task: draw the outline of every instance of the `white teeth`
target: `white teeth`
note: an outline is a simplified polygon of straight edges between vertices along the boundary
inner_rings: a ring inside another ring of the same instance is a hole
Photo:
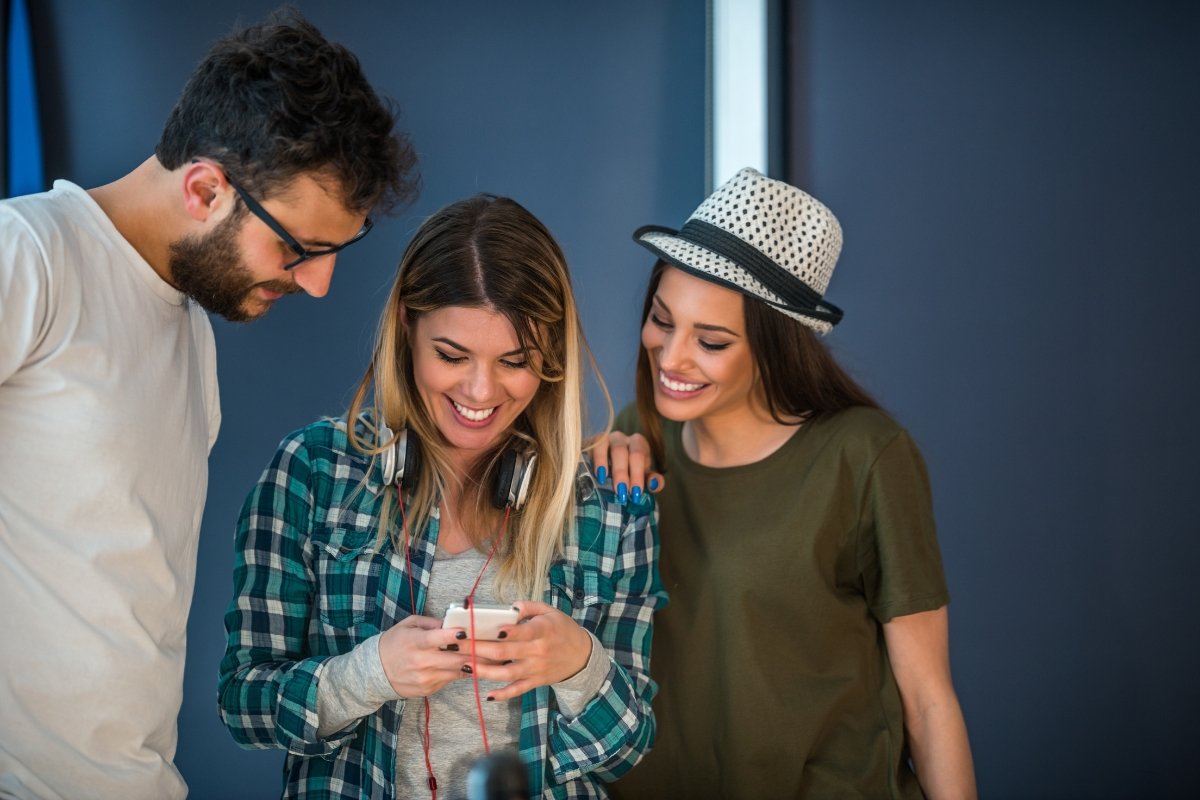
[[[706,384],[698,384],[678,382],[668,379],[664,373],[660,371],[660,383],[667,388],[673,391],[682,392],[688,392],[695,391],[703,387]]]
[[[452,400],[452,403],[457,411],[463,416],[469,420],[478,422],[486,419],[492,415],[495,411],[496,407],[480,410],[471,409]]]

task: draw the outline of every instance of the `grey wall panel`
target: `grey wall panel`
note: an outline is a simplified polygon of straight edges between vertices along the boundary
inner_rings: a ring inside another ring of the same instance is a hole
[[[1200,12],[1195,4],[1166,2],[906,3],[816,1],[791,4],[793,178],[831,206],[843,224],[847,244],[828,294],[847,314],[829,340],[847,363],[914,432],[929,462],[950,588],[953,668],[973,742],[982,797],[1107,798],[1183,796],[1195,781],[1185,766],[1200,743],[1193,720],[1197,708],[1194,566],[1200,558],[1200,528],[1194,508],[1200,435],[1192,417],[1200,388],[1196,297],[1200,290],[1200,234],[1198,229]]]

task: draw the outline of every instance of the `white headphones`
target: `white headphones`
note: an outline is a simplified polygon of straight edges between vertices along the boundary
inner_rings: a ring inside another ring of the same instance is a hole
[[[396,482],[403,490],[411,490],[415,487],[421,464],[421,449],[416,436],[410,436],[406,428],[393,435],[389,428],[381,422],[376,422],[380,442],[393,441],[380,455],[382,481],[385,486]],[[532,479],[536,453],[508,447],[501,453],[499,468],[491,497],[492,504],[499,509],[510,508],[516,512],[524,505]]]

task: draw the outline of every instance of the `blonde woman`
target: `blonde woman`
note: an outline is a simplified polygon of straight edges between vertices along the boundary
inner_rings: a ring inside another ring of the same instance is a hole
[[[666,601],[657,574],[656,532],[648,508],[626,509],[595,482],[581,458],[583,354],[586,350],[563,253],[543,225],[513,200],[482,195],[453,204],[426,221],[407,249],[381,321],[375,353],[345,418],[319,421],[288,436],[246,501],[237,530],[234,598],[226,617],[228,648],[220,669],[221,716],[237,741],[247,747],[285,749],[285,797],[462,797],[470,766],[487,751],[515,750],[526,767],[530,797],[605,797],[604,784],[632,768],[655,738],[648,662],[652,612]],[[470,636],[482,618],[444,628],[442,617],[449,604],[514,607],[520,622],[502,625],[493,641]]]

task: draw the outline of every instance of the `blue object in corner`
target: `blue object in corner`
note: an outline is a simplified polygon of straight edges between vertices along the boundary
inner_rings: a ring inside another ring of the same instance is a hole
[[[7,197],[45,191],[42,145],[37,96],[32,34],[26,0],[10,0],[9,11],[6,75],[7,123]]]

